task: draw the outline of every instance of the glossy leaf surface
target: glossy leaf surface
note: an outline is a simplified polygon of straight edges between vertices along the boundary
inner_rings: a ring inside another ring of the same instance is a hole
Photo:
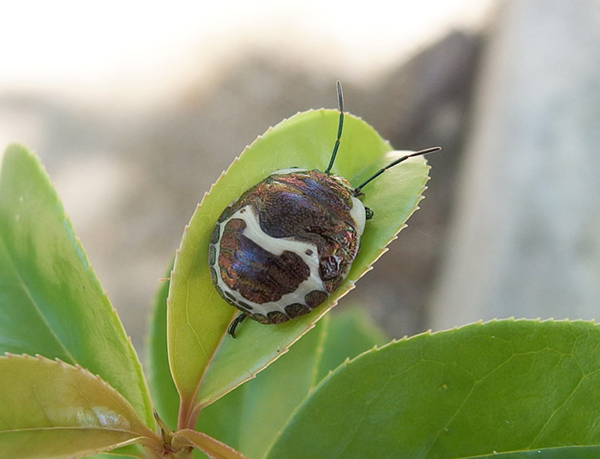
[[[5,153],[0,178],[0,352],[39,354],[82,366],[99,375],[124,395],[150,427],[154,422],[148,392],[139,361],[117,315],[103,291],[65,214],[59,199],[39,161],[22,146],[12,145]]]
[[[346,282],[322,305],[310,314],[278,326],[266,326],[246,320],[236,340],[226,335],[226,328],[238,311],[223,301],[213,288],[207,266],[209,238],[215,223],[223,209],[246,190],[276,170],[293,166],[324,169],[328,163],[337,130],[338,112],[330,110],[319,110],[299,114],[271,129],[250,146],[218,181],[204,198],[186,230],[175,263],[169,297],[168,318],[169,357],[176,385],[183,399],[182,427],[193,421],[192,407],[201,408],[213,402],[272,362],[303,334],[366,272],[416,208],[426,181],[428,168],[423,158],[414,158],[387,172],[366,187],[363,202],[374,210],[375,218],[369,221],[361,242],[361,248]],[[349,179],[355,184],[404,153],[396,152],[368,125],[360,119],[347,115],[341,145],[333,172]]]
[[[0,404],[2,411],[0,418],[0,449],[2,457],[17,459],[83,457],[100,451],[104,451],[135,442],[158,445],[158,438],[148,429],[130,404],[115,390],[99,378],[80,368],[43,358],[10,355],[0,358]]]
[[[466,326],[457,330],[419,335],[364,354],[339,368],[319,385],[288,424],[269,454],[268,458],[370,458],[393,457],[429,459],[462,458],[570,446],[600,446],[600,326],[585,322],[522,321],[505,320]]]

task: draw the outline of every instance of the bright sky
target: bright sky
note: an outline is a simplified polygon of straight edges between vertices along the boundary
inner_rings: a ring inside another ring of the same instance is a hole
[[[74,0],[22,0],[10,2],[0,0],[0,92],[15,89],[52,89],[74,94],[101,93],[105,97],[107,87],[141,98],[151,90],[165,90],[176,79],[194,72],[196,78],[204,72],[209,78],[212,70],[227,58],[254,48],[285,50],[316,66],[332,65],[357,78],[367,78],[403,56],[455,27],[468,28],[479,24],[496,1],[492,0],[374,0],[357,2],[317,0],[191,1],[105,0],[101,2]]]

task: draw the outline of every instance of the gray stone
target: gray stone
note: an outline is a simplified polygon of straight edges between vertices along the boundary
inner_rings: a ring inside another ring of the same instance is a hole
[[[496,317],[595,318],[600,310],[600,130],[600,5],[597,0],[518,0],[505,4],[492,34],[477,92],[473,127],[465,154],[457,206],[445,263],[432,303],[430,326],[438,329]]]

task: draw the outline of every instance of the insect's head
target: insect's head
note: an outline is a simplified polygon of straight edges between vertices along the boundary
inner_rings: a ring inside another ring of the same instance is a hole
[[[441,147],[430,147],[401,157],[379,170],[374,174],[358,186],[354,188],[353,193],[355,197],[363,196],[362,189],[369,183],[389,169],[406,160],[412,157],[421,156],[441,150]],[[335,161],[341,140],[343,128],[344,115],[343,102],[343,94],[340,80],[336,84],[338,100],[339,119],[337,136],[328,166],[324,172],[330,175],[330,173]]]

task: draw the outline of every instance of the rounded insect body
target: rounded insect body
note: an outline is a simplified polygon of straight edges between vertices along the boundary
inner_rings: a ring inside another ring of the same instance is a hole
[[[339,287],[347,275],[358,251],[366,219],[366,210],[360,200],[353,195],[353,189],[345,179],[314,170],[290,169],[276,172],[244,193],[240,198],[225,209],[214,228],[209,249],[210,256],[209,263],[212,280],[220,295],[227,301],[261,323],[277,324],[307,313],[322,302]]]
[[[246,191],[223,211],[214,228],[209,245],[209,265],[212,282],[220,295],[229,303],[243,312],[231,323],[228,331],[234,338],[236,326],[248,317],[264,324],[278,324],[308,313],[328,298],[344,281],[359,250],[361,237],[367,220],[373,216],[372,211],[364,206],[360,200],[364,186],[389,168],[410,157],[438,151],[438,147],[420,151],[401,158],[382,169],[357,187],[352,187],[346,179],[330,173],[340,142],[343,124],[343,102],[339,81],[337,85],[340,116],[338,134],[328,167],[324,172],[294,168],[277,171]]]

